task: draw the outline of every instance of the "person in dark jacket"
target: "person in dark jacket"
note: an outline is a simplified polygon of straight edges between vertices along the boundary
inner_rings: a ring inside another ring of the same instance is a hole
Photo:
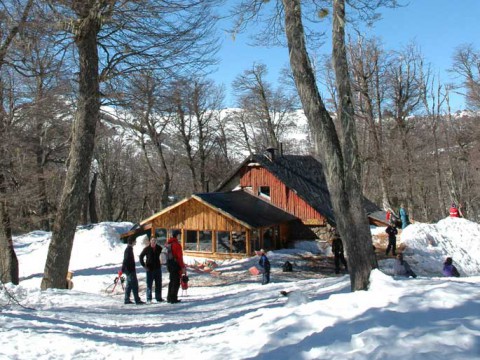
[[[268,284],[270,281],[270,272],[271,268],[270,263],[263,249],[256,251],[256,255],[260,256],[259,263],[259,267],[261,268],[262,272],[262,285]]]
[[[390,250],[392,251],[392,255],[395,256],[396,254],[396,236],[398,233],[395,222],[391,222],[389,226],[387,227],[385,231],[388,235],[388,245],[386,250],[386,254],[388,257]]]
[[[342,263],[345,269],[345,271],[348,271],[348,268],[346,260],[344,255],[344,251],[343,244],[340,237],[336,233],[333,237],[332,244],[332,251],[334,255],[335,269],[335,273],[339,275],[340,269],[340,262]]]
[[[133,251],[133,247],[136,243],[136,238],[129,238],[127,248],[125,249],[123,262],[122,267],[122,271],[126,278],[126,282],[124,302],[126,304],[134,304],[130,299],[130,294],[133,292],[134,299],[136,304],[145,304],[140,298],[138,292],[138,281],[136,273],[135,259]]]
[[[447,257],[444,263],[443,270],[443,275],[447,277],[459,277],[460,275],[457,269],[453,264],[453,260],[451,257]]]
[[[183,260],[183,250],[177,238],[181,231],[175,230],[173,233],[172,237],[168,239],[166,246],[169,246],[173,259],[169,259],[167,264],[167,268],[169,272],[169,282],[167,298],[167,303],[179,303],[181,300],[178,299],[178,292],[180,287],[181,279],[182,275],[186,274],[186,266]]]
[[[162,276],[160,259],[160,255],[162,250],[161,246],[157,245],[155,236],[150,239],[150,244],[143,249],[139,257],[140,263],[146,270],[146,280],[147,286],[146,297],[147,303],[152,303],[152,290],[153,282],[155,282],[155,298],[157,302],[161,302],[165,300],[162,299]]]

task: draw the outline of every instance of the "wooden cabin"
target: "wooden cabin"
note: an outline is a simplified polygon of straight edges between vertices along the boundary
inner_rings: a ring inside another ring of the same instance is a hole
[[[267,155],[253,155],[248,158],[228,177],[214,191],[225,191],[242,190],[260,198],[293,215],[300,220],[292,231],[292,240],[301,239],[320,239],[326,237],[330,227],[335,225],[335,221],[329,193],[321,163],[311,156],[279,154],[271,148]],[[380,225],[385,223],[385,212],[366,198],[363,203],[371,225]]]
[[[122,235],[122,238],[143,234],[154,235],[164,241],[175,230],[181,230],[181,243],[185,253],[192,256],[215,258],[235,258],[253,255],[254,250],[262,248],[267,250],[283,248],[295,240],[326,239],[330,229],[335,223],[331,202],[321,163],[311,156],[284,155],[271,151],[266,155],[252,155],[241,164],[211,193],[195,194],[161,211],[142,221],[136,228]],[[384,212],[373,203],[365,199],[365,209],[372,224],[381,224],[385,217]]]
[[[293,216],[258,198],[242,191],[223,193],[210,193],[196,194],[159,212],[144,220],[133,230],[122,235],[123,238],[144,234],[154,235],[159,238],[162,245],[175,230],[181,230],[180,241],[185,253],[191,256],[215,258],[238,258],[253,255],[254,251],[261,248],[268,249],[278,249],[286,247],[289,236],[289,223],[298,220]]]

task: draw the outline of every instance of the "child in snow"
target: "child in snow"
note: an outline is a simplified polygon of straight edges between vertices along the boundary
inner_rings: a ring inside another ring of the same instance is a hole
[[[451,257],[447,257],[444,263],[443,270],[443,275],[447,277],[459,277],[460,275],[457,269],[453,264],[453,260]]]
[[[463,217],[463,214],[462,214],[459,206],[458,209],[455,203],[452,203],[449,212],[450,217],[455,217],[460,218],[458,217]]]
[[[259,265],[262,270],[262,285],[268,284],[270,281],[270,263],[263,249],[256,251],[256,255],[260,256]]]
[[[403,258],[403,254],[399,253],[401,254],[398,254],[394,264],[394,275],[397,276],[403,276],[408,277],[412,276],[414,278],[418,277],[417,276],[412,270],[409,265]]]

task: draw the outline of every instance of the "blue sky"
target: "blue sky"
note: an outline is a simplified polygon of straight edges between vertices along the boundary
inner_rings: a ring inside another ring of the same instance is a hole
[[[471,43],[476,49],[480,50],[480,0],[411,0],[407,7],[396,9],[382,9],[382,17],[368,33],[382,39],[386,49],[393,50],[399,50],[413,40],[419,46],[427,62],[431,63],[434,71],[438,73],[444,82],[452,82],[451,74],[446,71],[451,65],[452,54],[460,44]],[[269,79],[272,84],[276,84],[280,69],[288,64],[288,52],[286,48],[253,47],[248,45],[250,41],[247,34],[239,34],[235,41],[225,34],[222,49],[219,54],[221,62],[216,73],[212,75],[217,82],[225,85],[227,93],[226,106],[235,106],[235,100],[232,94],[231,84],[235,77],[245,70],[250,68],[254,62],[266,64],[269,70]],[[452,110],[464,109],[463,98],[455,95],[452,99]],[[325,44],[322,53],[328,53],[328,48]]]

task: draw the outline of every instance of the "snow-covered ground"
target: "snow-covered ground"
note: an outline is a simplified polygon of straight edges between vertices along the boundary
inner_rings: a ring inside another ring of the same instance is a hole
[[[316,266],[322,259],[314,253],[318,248],[307,242],[299,243],[298,248],[267,253],[272,264],[272,283],[262,286],[259,278],[248,274],[248,268],[258,262],[256,258],[218,262],[215,275],[191,269],[189,287],[180,304],[124,305],[121,286],[112,291],[113,283],[122,260],[125,246],[118,239],[119,234],[129,229],[131,223],[103,223],[89,227],[79,228],[76,234],[70,267],[74,274],[74,290],[39,290],[51,234],[38,231],[14,238],[20,269],[21,281],[19,287],[8,284],[0,294],[0,359],[230,359],[453,359],[480,359],[480,225],[463,219],[447,218],[436,224],[413,224],[403,231],[400,242],[406,258],[420,277],[413,279],[391,277],[393,257],[380,261],[380,269],[372,272],[370,290],[351,293],[348,275],[334,276],[328,267]],[[440,275],[445,256],[451,256],[463,277],[446,279]],[[137,270],[143,299],[145,299],[145,272],[138,266]],[[281,266],[288,259],[295,265],[293,273],[282,273]],[[163,297],[166,297],[167,271],[163,275]],[[139,240],[134,250],[137,256],[144,245]],[[371,233],[383,234],[385,228],[376,228]],[[198,259],[186,258],[192,266]],[[288,291],[288,297],[280,296],[280,291]]]

